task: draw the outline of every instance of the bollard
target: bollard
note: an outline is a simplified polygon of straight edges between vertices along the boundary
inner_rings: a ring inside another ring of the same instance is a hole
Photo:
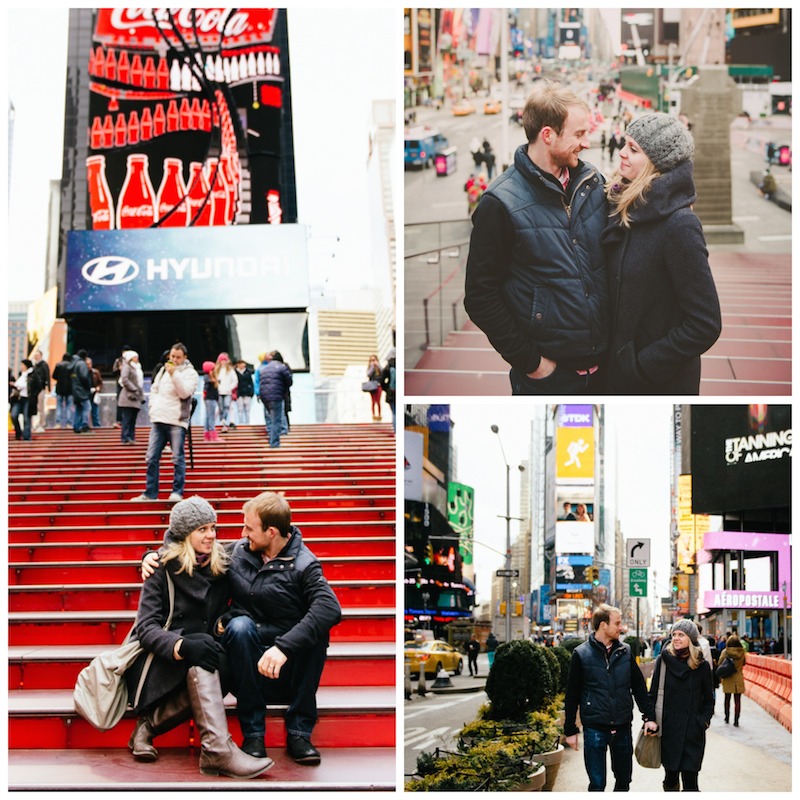
[[[411,678],[410,665],[407,661],[404,668],[404,682],[405,700],[412,700],[412,691]]]
[[[434,689],[443,688],[454,688],[448,672],[442,667],[438,673],[432,688]]]
[[[419,681],[418,680],[417,694],[421,696],[426,696],[427,692],[425,677],[424,663],[423,665],[421,662],[420,666]]]

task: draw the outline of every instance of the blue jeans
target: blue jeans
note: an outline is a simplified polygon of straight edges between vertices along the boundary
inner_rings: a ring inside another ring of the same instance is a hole
[[[204,429],[206,431],[215,431],[216,413],[218,405],[217,400],[211,400],[207,399],[204,401],[205,405],[206,416],[205,414]]]
[[[91,399],[80,400],[72,398],[74,399],[74,410],[73,429],[75,432],[79,432],[84,429],[88,428],[89,424],[90,407]]]
[[[121,419],[121,441],[135,441],[136,420],[140,409],[133,407],[119,407]]]
[[[13,403],[11,407],[11,416],[15,432],[15,439],[30,440],[32,435],[31,430],[31,416],[29,412],[29,402],[27,397],[23,397]],[[21,427],[19,423],[19,416],[23,415],[23,426]]]
[[[57,395],[56,414],[56,424],[66,427],[72,424],[74,412],[74,403],[71,395]]]
[[[265,407],[266,429],[269,438],[269,447],[280,447],[280,440],[284,418],[284,401],[282,400],[271,400],[269,411]]]
[[[223,425],[228,426],[230,419],[231,395],[219,395],[218,401],[218,405],[220,412],[220,421]]]
[[[184,445],[186,434],[186,429],[180,426],[154,422],[151,427],[146,458],[147,469],[146,476],[146,488],[144,494],[152,499],[158,498],[159,478],[159,461],[165,446],[169,441],[174,468],[173,492],[182,495],[184,489],[186,468],[185,463]]]
[[[326,658],[327,642],[322,642],[290,659],[283,665],[278,679],[268,679],[257,671],[257,663],[261,656],[273,643],[280,631],[255,621],[246,616],[234,617],[228,624],[222,640],[232,667],[231,691],[237,699],[237,713],[244,738],[263,738],[265,734],[265,706],[272,704],[289,704],[284,717],[287,734],[310,738],[317,719],[316,695]]]
[[[236,401],[238,418],[238,424],[241,425],[249,424],[250,418],[250,409],[252,400],[252,396],[239,396]]]
[[[607,764],[606,751],[610,748],[612,771],[615,777],[614,791],[629,791],[632,774],[633,745],[630,723],[626,727],[620,727],[614,734],[609,730],[595,729],[584,727],[584,759],[589,781],[588,791],[604,791],[606,786]]]
[[[94,402],[94,397],[90,402],[91,415],[92,427],[100,427],[101,424],[100,419],[100,406]]]

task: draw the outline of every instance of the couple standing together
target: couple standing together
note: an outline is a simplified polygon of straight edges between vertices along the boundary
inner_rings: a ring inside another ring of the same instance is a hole
[[[528,143],[517,148],[513,165],[488,188],[475,212],[467,266],[465,304],[468,314],[510,366],[512,394],[699,394],[700,356],[712,346],[721,332],[720,309],[701,224],[691,207],[696,198],[692,166],[694,146],[690,133],[675,117],[653,113],[636,119],[628,126],[619,169],[605,182],[597,170],[578,157],[589,145],[590,109],[572,90],[546,83],[528,98],[522,117]]]

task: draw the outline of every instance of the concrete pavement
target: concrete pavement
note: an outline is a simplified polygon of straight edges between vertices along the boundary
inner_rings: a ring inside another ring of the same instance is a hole
[[[723,718],[723,696],[718,690],[715,716],[707,733],[705,756],[699,778],[700,791],[733,792],[788,792],[792,790],[791,734],[756,703],[743,695],[740,728],[725,724]],[[582,750],[567,750],[553,790],[559,792],[586,792],[588,787]],[[638,765],[634,759],[631,792],[662,792],[663,770],[646,769]],[[614,783],[609,761],[609,784],[606,790],[611,791]],[[640,726],[634,722],[634,741]],[[582,735],[578,741],[582,749]]]

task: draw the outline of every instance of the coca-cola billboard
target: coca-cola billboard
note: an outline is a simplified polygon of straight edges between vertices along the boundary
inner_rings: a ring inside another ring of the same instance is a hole
[[[294,165],[285,163],[291,139],[290,115],[283,113],[289,103],[288,50],[274,39],[285,10],[256,8],[232,9],[183,9],[116,8],[95,10],[92,44],[86,65],[90,93],[86,167],[89,199],[86,227],[92,230],[141,228],[223,226],[239,224],[295,222],[295,208]]]

